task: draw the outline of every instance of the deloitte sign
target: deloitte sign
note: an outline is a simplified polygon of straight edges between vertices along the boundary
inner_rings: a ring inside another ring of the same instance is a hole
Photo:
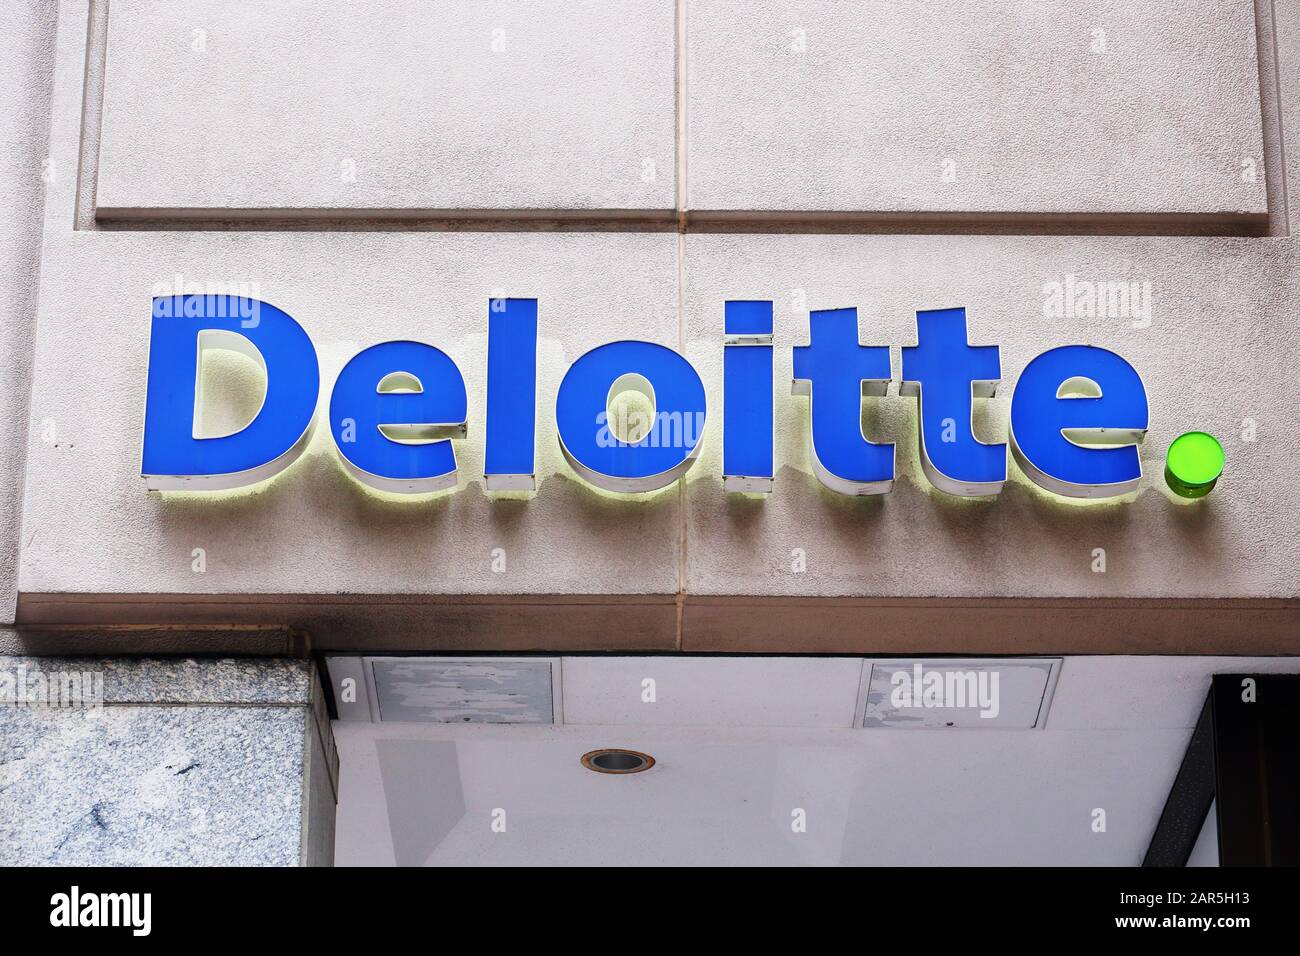
[[[312,435],[321,379],[315,351],[308,334],[290,315],[268,304],[230,296],[190,295],[154,299],[141,470],[149,489],[228,489],[263,480],[286,468],[304,449]],[[561,451],[577,473],[596,486],[617,492],[645,492],[666,486],[686,472],[697,459],[707,415],[705,386],[690,362],[669,347],[642,341],[616,341],[586,352],[569,367],[555,395],[555,419]],[[1099,347],[1072,345],[1049,349],[1032,360],[1019,375],[1011,402],[1009,445],[1024,473],[1046,490],[1073,497],[1106,498],[1134,490],[1142,474],[1137,446],[1148,428],[1148,401],[1140,376],[1123,357]],[[466,436],[467,394],[462,372],[442,350],[417,341],[388,341],[364,349],[347,362],[335,382],[328,404],[329,427],[344,468],[373,488],[402,493],[430,492],[456,484],[455,440]],[[1007,478],[1006,444],[977,441],[971,427],[974,399],[991,397],[1002,374],[998,346],[968,344],[964,308],[917,312],[917,345],[902,347],[901,395],[917,398],[920,460],[927,478],[945,493],[967,496],[998,494]],[[812,464],[822,484],[842,494],[888,493],[895,478],[895,445],[871,440],[861,429],[863,397],[885,395],[891,376],[889,346],[860,344],[856,308],[810,312],[808,344],[793,347],[793,394],[809,396]],[[771,301],[728,301],[724,309],[723,479],[729,491],[770,492],[774,473],[773,309]],[[491,491],[535,488],[537,300],[496,298],[487,305],[488,338],[485,479]],[[266,377],[265,401],[253,420],[238,432],[209,438],[195,434],[202,354],[210,348],[235,349],[260,362]],[[612,398],[629,389],[642,392],[655,408],[654,427],[633,442],[616,436],[607,415]]]

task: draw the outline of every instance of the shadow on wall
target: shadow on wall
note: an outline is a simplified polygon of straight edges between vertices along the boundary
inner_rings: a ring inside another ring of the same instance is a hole
[[[381,740],[376,742],[381,777],[396,865],[402,867],[423,865],[442,841],[465,816],[466,808],[455,743],[412,740]]]

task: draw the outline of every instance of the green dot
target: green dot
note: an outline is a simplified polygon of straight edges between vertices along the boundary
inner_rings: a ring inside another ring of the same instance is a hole
[[[1167,484],[1178,495],[1189,498],[1200,498],[1212,490],[1224,467],[1225,456],[1222,446],[1214,436],[1200,431],[1193,431],[1181,435],[1172,442],[1167,452],[1165,474]]]

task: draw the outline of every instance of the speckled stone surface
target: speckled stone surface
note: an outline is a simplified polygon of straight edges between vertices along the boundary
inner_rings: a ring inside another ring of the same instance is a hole
[[[320,696],[311,661],[267,659],[162,660],[0,657],[0,671],[103,669],[106,704],[89,710],[0,706],[0,865],[236,865],[281,866],[332,862],[337,761],[328,722],[319,720]]]
[[[0,865],[295,865],[299,862],[306,710],[280,707],[107,707],[97,711],[5,709],[0,717]]]
[[[105,702],[111,704],[145,703],[152,704],[310,704],[313,690],[313,666],[310,660],[241,658],[198,659],[188,658],[17,657],[0,655],[0,671],[13,671],[22,666],[31,672],[40,669],[71,671],[103,672]]]
[[[297,658],[307,649],[309,639],[304,632],[289,627],[261,625],[237,626],[162,626],[156,627],[87,625],[79,627],[25,627],[20,631],[0,626],[0,656],[43,656],[128,655],[155,656],[184,654],[217,657],[225,655]]]

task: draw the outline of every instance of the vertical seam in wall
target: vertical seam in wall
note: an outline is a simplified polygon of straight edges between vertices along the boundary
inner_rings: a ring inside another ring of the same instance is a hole
[[[677,228],[676,243],[676,302],[678,325],[678,348],[681,355],[686,355],[685,288],[687,209],[687,47],[686,30],[687,0],[676,0],[675,11],[676,117],[675,164]],[[687,477],[685,473],[678,481],[679,525],[677,567],[677,593],[675,601],[675,648],[680,652],[683,642],[683,617],[687,580],[688,521],[687,516]]]
[[[94,230],[97,180],[107,54],[108,12],[108,0],[89,0],[84,73],[83,78],[83,95],[73,231]]]
[[[676,64],[676,132],[675,142],[676,180],[676,208],[679,233],[684,231],[687,225],[687,134],[687,0],[676,0],[675,30]]]
[[[1274,96],[1280,188],[1282,199],[1282,235],[1291,235],[1289,208],[1289,183],[1287,171],[1287,161],[1281,76],[1281,59],[1278,38],[1278,22],[1276,0],[1269,0],[1269,31],[1272,50]]]
[[[1288,186],[1286,180],[1285,144],[1282,129],[1282,90],[1275,0],[1253,0],[1259,103],[1267,211],[1266,235],[1275,237],[1289,235]]]

